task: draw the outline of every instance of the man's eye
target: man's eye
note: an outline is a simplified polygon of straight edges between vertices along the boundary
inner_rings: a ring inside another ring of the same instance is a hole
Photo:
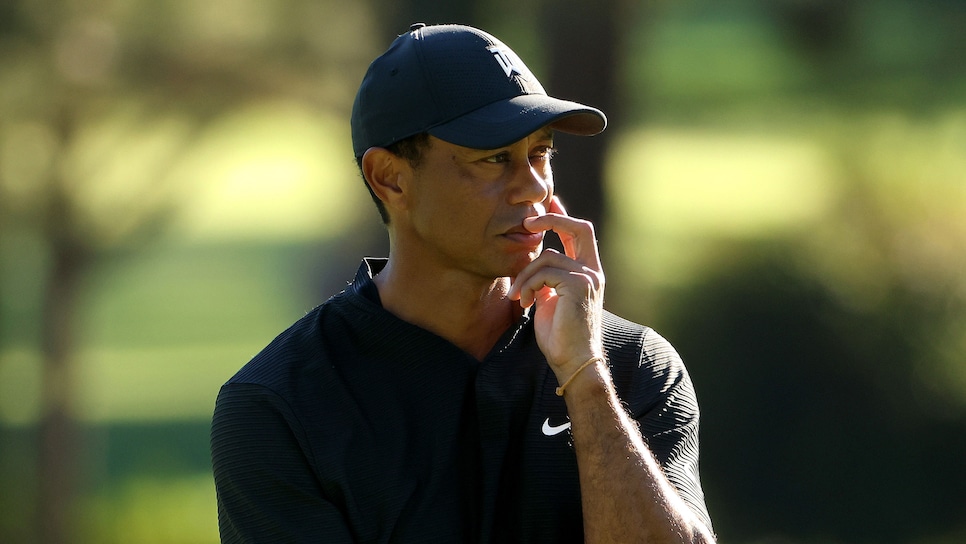
[[[510,154],[507,152],[502,152],[495,155],[485,158],[483,162],[496,163],[502,163],[510,161]]]
[[[538,148],[530,155],[531,159],[537,159],[545,161],[551,160],[555,155],[557,151],[555,148],[547,146]]]

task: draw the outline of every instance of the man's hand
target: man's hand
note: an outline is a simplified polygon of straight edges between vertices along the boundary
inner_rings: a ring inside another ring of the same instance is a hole
[[[568,216],[556,195],[550,203],[548,214],[526,219],[523,226],[533,232],[553,230],[561,240],[566,254],[548,249],[521,271],[513,281],[509,293],[510,299],[519,299],[522,306],[527,307],[536,302],[535,327],[538,344],[562,383],[585,361],[603,355],[601,336],[601,321],[604,293],[604,275],[602,270],[593,226],[590,222]]]

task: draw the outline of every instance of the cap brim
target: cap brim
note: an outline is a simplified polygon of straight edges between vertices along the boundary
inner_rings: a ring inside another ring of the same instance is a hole
[[[599,110],[579,103],[562,100],[540,94],[518,96],[487,105],[455,119],[428,129],[428,133],[447,142],[466,147],[481,149],[496,149],[516,142],[545,126],[552,125],[553,129],[572,134],[590,136],[602,132],[607,126],[606,116]]]

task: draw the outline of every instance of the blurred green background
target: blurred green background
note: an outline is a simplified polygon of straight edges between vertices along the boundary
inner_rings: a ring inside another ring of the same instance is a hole
[[[702,471],[709,508],[723,543],[966,543],[966,160],[966,4],[953,0],[765,0],[619,1],[466,0],[443,7],[427,1],[243,0],[6,0],[0,14],[0,543],[217,543],[216,509],[208,453],[209,418],[219,386],[282,329],[346,284],[362,255],[385,253],[384,232],[353,165],[347,112],[367,64],[413,21],[473,23],[498,35],[522,56],[551,92],[605,106],[613,122],[607,136],[579,142],[563,139],[557,169],[559,191],[570,207],[598,222],[608,278],[607,308],[655,327],[676,345],[689,365],[702,405]]]

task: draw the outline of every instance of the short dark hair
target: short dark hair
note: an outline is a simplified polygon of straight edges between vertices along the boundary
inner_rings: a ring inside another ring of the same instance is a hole
[[[420,166],[422,159],[422,152],[430,146],[429,134],[424,132],[403,139],[386,146],[385,149],[397,156],[407,160],[412,167],[416,168]],[[389,216],[384,204],[376,195],[365,179],[365,175],[362,169],[362,155],[356,157],[356,162],[365,184],[377,208],[384,224],[389,224]]]

